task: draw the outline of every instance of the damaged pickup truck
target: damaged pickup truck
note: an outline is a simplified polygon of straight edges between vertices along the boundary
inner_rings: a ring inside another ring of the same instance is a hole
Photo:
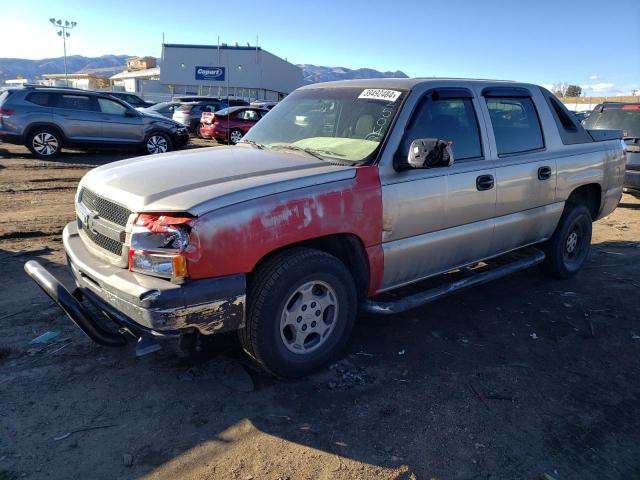
[[[265,116],[237,146],[184,151],[117,162],[91,170],[79,183],[76,200],[77,219],[64,228],[63,243],[77,288],[71,293],[36,261],[27,262],[24,269],[91,339],[103,345],[120,346],[136,340],[139,355],[157,349],[161,338],[181,337],[186,345],[201,345],[208,336],[237,330],[244,351],[266,370],[279,376],[300,377],[335,359],[346,346],[359,309],[380,314],[399,313],[461,289],[539,264],[545,273],[562,279],[575,274],[583,265],[590,249],[592,222],[614,211],[620,199],[626,166],[621,131],[586,131],[553,95],[539,86],[511,82],[443,79],[382,79],[336,82],[307,86],[295,91]],[[401,286],[432,284],[403,295]]]

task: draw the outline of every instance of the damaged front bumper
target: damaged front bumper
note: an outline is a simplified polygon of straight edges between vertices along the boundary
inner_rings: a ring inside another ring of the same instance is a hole
[[[138,337],[145,335],[174,336],[195,331],[207,335],[238,329],[244,327],[245,307],[245,275],[241,274],[210,279],[192,280],[179,285],[166,280],[132,272],[118,266],[109,264],[93,255],[88,251],[79,235],[77,225],[71,222],[64,228],[63,241],[70,269],[78,289],[70,297],[76,300],[85,298],[105,313],[110,319]],[[73,315],[60,301],[61,284],[51,286],[52,280],[43,274],[44,267],[36,267],[35,262],[28,262],[25,269],[41,288],[92,338]],[[80,305],[84,315],[100,329],[100,320],[95,319]],[[67,303],[72,302],[65,296]]]

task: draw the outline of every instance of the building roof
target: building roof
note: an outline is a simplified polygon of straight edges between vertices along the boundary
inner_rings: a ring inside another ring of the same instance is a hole
[[[182,44],[168,44],[166,43],[162,46],[170,48],[192,48],[201,49],[240,50],[262,50],[262,48],[258,46],[249,46],[221,45],[204,45]]]
[[[106,80],[108,77],[103,77],[96,75],[92,73],[69,73],[65,75],[64,73],[58,73],[54,74],[45,74],[42,76],[46,79],[65,79],[63,78],[78,79],[95,78],[97,79],[102,78]]]
[[[155,67],[153,68],[140,70],[128,71],[124,71],[114,75],[109,78],[112,80],[133,78],[147,78],[156,77],[160,75],[160,67]]]

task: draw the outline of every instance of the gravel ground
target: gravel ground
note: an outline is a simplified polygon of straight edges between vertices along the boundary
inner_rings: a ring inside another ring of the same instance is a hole
[[[46,479],[431,479],[640,479],[640,201],[626,195],[616,212],[595,224],[592,254],[585,269],[574,279],[553,282],[532,269],[391,318],[360,316],[345,359],[317,374],[298,381],[276,381],[249,368],[233,336],[223,337],[207,359],[197,362],[180,357],[170,345],[157,354],[137,359],[131,350],[111,350],[91,344],[23,273],[22,264],[33,257],[65,276],[60,230],[73,218],[73,195],[79,178],[91,167],[131,156],[131,152],[117,153],[66,152],[55,162],[35,160],[24,148],[0,144],[0,266],[3,270],[0,309],[0,480],[19,478]],[[32,345],[29,341],[48,330],[61,333],[46,345]],[[195,139],[193,147],[216,144]]]

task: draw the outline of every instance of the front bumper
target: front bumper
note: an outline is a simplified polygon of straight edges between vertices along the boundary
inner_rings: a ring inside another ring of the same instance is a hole
[[[245,275],[241,274],[210,279],[194,280],[178,285],[166,280],[132,272],[126,269],[106,263],[93,255],[88,251],[79,235],[76,223],[69,223],[63,231],[63,241],[70,269],[76,284],[83,297],[107,313],[110,318],[136,332],[173,336],[185,331],[196,330],[205,335],[238,329],[244,326],[245,302]]]

